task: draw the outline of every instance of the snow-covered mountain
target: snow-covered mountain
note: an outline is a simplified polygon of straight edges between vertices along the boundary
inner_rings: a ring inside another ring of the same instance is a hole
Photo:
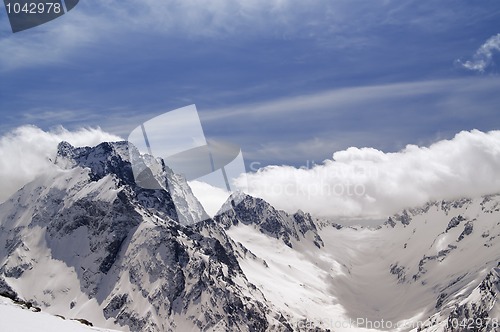
[[[231,245],[222,228],[212,223],[209,237],[194,229],[183,226],[173,204],[171,193],[164,189],[143,189],[135,184],[128,158],[127,143],[104,143],[94,148],[74,148],[65,143],[60,144],[56,164],[60,166],[51,173],[30,183],[0,206],[0,270],[3,280],[17,295],[50,313],[86,319],[99,326],[136,331],[166,331],[219,328],[226,326],[243,330],[261,330],[268,327],[274,316],[259,291],[248,282],[235,257]],[[201,207],[181,177],[176,177],[180,187],[176,195],[183,195],[191,208],[189,212],[200,211]],[[170,171],[163,165],[154,176],[161,181],[164,174]]]
[[[396,331],[494,331],[500,315],[497,295],[500,290],[500,195],[447,202],[432,202],[421,208],[408,209],[387,219],[385,223],[377,228],[342,226],[334,221],[318,220],[301,211],[291,214],[279,211],[263,200],[239,193],[230,197],[220,215],[213,220],[208,217],[182,176],[175,174],[159,160],[141,155],[125,142],[101,144],[92,148],[75,148],[65,142],[60,144],[54,169],[27,185],[0,206],[0,295],[31,303],[46,313],[61,315],[69,319],[84,319],[99,327],[128,331]],[[133,172],[139,172],[142,176],[135,182]],[[130,157],[134,162],[141,169],[132,169]],[[193,220],[205,220],[193,225]]]
[[[277,306],[297,330],[301,327],[351,331],[368,329],[385,330],[466,331],[462,326],[490,325],[473,331],[494,331],[498,323],[500,306],[496,300],[500,287],[498,276],[500,257],[500,195],[482,198],[430,203],[421,208],[406,210],[389,218],[384,224],[376,228],[358,227],[343,227],[336,223],[310,219],[318,226],[310,229],[306,238],[290,236],[291,242],[276,240],[278,232],[270,233],[261,227],[265,220],[277,220],[286,213],[276,211],[266,203],[258,199],[248,198],[233,210],[236,218],[219,217],[226,228],[229,236],[253,254],[239,257],[239,262],[249,281],[257,285],[267,299]],[[320,238],[323,245],[317,245],[315,238]],[[252,211],[260,211],[256,216]],[[296,234],[293,230],[287,234]]]

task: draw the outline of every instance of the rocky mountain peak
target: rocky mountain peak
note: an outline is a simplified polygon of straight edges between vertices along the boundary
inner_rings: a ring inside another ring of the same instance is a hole
[[[114,174],[121,180],[128,184],[135,184],[134,178],[130,162],[130,155],[135,156],[140,159],[140,155],[136,148],[124,141],[119,142],[105,142],[93,147],[74,147],[67,142],[59,142],[56,160],[56,164],[64,168],[71,168],[75,167],[90,168],[93,180],[98,180],[109,174]]]
[[[292,239],[298,241],[306,236],[306,233],[310,232],[316,246],[321,247],[323,243],[311,216],[300,211],[292,215],[280,210],[275,209],[272,205],[260,198],[254,197],[240,192],[231,195],[224,205],[221,211],[225,211],[215,218],[222,226],[227,229],[234,225],[241,223],[247,225],[253,225],[263,233],[275,238],[280,239],[289,247],[293,247]]]
[[[154,206],[164,211],[160,204],[169,209],[168,215],[173,219],[184,225],[191,224],[209,218],[200,202],[196,198],[182,175],[176,174],[160,159],[147,155],[141,155],[133,145],[125,141],[119,142],[105,142],[93,147],[74,147],[67,142],[61,142],[58,146],[57,157],[55,163],[62,168],[67,169],[78,167],[90,170],[89,176],[92,181],[98,181],[109,175],[116,177],[119,183],[126,186],[130,192],[147,206]]]

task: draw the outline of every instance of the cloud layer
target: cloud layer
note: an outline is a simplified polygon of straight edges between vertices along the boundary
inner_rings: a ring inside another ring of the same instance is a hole
[[[483,73],[493,62],[493,56],[495,52],[500,52],[500,33],[491,37],[477,50],[472,59],[465,62],[458,61],[458,63],[466,69]]]
[[[371,148],[351,148],[333,153],[333,159],[306,169],[286,166],[269,166],[247,176],[250,194],[263,198],[279,208],[292,212],[300,209],[322,217],[342,216],[349,217],[367,217],[378,218],[394,213],[404,208],[420,206],[428,201],[476,196],[500,192],[500,178],[497,173],[500,168],[500,131],[483,132],[475,130],[459,132],[453,139],[440,141],[428,147],[409,145],[399,152],[387,153]]]
[[[75,146],[93,146],[105,141],[114,141],[121,140],[118,136],[112,135],[104,132],[100,129],[82,129],[75,131],[69,131],[61,127],[55,130],[48,132],[32,126],[23,126],[14,130],[0,138],[0,202],[4,201],[24,185],[43,173],[52,166],[51,160],[54,160],[57,150],[58,143],[62,141],[66,141]]]
[[[417,207],[433,200],[452,199],[464,197],[473,197],[500,192],[500,178],[497,173],[500,168],[500,131],[483,132],[474,130],[460,132],[452,140],[443,140],[426,147],[410,145],[398,152],[388,153],[372,148],[359,148],[353,147],[334,153],[332,159],[302,168],[287,166],[269,166],[241,177],[236,181],[241,183],[246,179],[250,194],[263,198],[278,208],[293,212],[300,209],[321,217],[346,217],[381,218],[405,208]],[[22,126],[0,138],[0,184],[0,203],[24,185],[50,168],[59,142],[65,140],[76,146],[92,146],[104,141],[116,141],[122,138],[104,132],[100,129],[83,129],[72,131],[61,128],[48,132],[32,126]],[[223,195],[215,195],[209,203],[215,213]],[[209,190],[199,183],[192,183],[197,194],[204,193]]]

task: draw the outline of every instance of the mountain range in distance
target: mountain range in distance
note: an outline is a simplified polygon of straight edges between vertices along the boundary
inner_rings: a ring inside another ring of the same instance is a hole
[[[423,206],[410,208],[388,217],[384,223],[375,227],[346,225],[333,220],[319,219],[301,211],[292,214],[276,209],[264,200],[241,193],[233,194],[216,217],[210,219],[185,180],[159,161],[133,152],[126,142],[103,143],[95,147],[76,148],[63,141],[59,146],[54,168],[23,187],[0,206],[0,330],[32,331],[34,325],[40,331],[72,330],[169,331],[498,331],[500,308],[497,299],[500,287],[500,195],[464,198],[459,200],[430,202]],[[132,155],[153,171],[150,175],[159,185],[158,189],[143,189],[135,182],[130,159]],[[205,219],[195,224],[189,221]]]

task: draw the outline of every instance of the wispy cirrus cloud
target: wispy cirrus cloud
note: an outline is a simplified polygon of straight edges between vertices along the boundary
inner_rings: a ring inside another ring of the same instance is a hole
[[[500,81],[497,77],[479,78],[470,78],[406,82],[333,89],[311,94],[297,95],[286,98],[277,98],[257,103],[235,104],[225,108],[204,109],[200,113],[207,134],[220,138],[237,142],[243,147],[247,160],[265,165],[276,163],[292,163],[296,165],[303,165],[309,160],[320,162],[330,156],[332,151],[344,149],[350,146],[369,146],[393,151],[402,148],[406,143],[427,144],[437,139],[450,138],[457,132],[465,129],[470,130],[475,128],[486,131],[498,128],[497,106],[500,101],[497,92],[500,87]]]
[[[415,9],[414,1],[402,0],[396,3],[387,1],[375,1],[354,3],[346,1],[319,0],[312,2],[295,0],[214,0],[209,2],[201,0],[121,0],[103,0],[99,1],[81,2],[74,10],[60,18],[36,28],[14,35],[0,31],[0,70],[7,70],[56,63],[79,56],[78,50],[98,47],[103,44],[110,43],[137,42],[132,35],[139,32],[141,38],[150,35],[193,40],[211,38],[225,39],[278,38],[283,40],[300,39],[315,40],[320,47],[340,49],[342,48],[375,46],[381,42],[382,36],[375,37],[373,32],[388,26],[404,26],[408,24],[408,15],[414,15]],[[431,5],[419,4],[417,10],[425,12],[426,22],[412,21],[414,29],[431,29],[439,23],[450,22],[450,15],[444,16],[428,15],[440,10],[429,10]],[[459,9],[460,15],[468,14],[471,10]]]
[[[149,0],[105,0],[97,2],[83,2],[74,10],[58,19],[33,29],[16,34],[0,30],[0,71],[70,62],[79,56],[77,50],[100,47],[107,44],[130,40],[132,34],[140,31],[141,37],[145,34],[165,37],[194,39],[201,38],[241,38],[260,36],[287,38],[300,36],[311,37],[324,29],[327,24],[331,5],[328,1],[322,0],[312,4],[294,0],[246,1],[217,0],[208,2],[199,0],[186,0],[182,1],[168,0],[163,1]]]
[[[74,9],[75,10],[53,21],[36,28],[24,31],[16,34],[6,33],[0,34],[0,72],[26,68],[33,68],[39,66],[47,66],[56,65],[62,63],[74,63],[75,59],[75,51],[90,46],[100,38],[102,38],[102,32],[112,28],[111,22],[102,19],[87,12]]]
[[[494,63],[493,60],[494,55],[496,52],[500,52],[500,32],[486,40],[486,42],[476,51],[471,60],[463,62],[459,59],[457,61],[463,68],[474,71],[482,73],[489,67]]]

